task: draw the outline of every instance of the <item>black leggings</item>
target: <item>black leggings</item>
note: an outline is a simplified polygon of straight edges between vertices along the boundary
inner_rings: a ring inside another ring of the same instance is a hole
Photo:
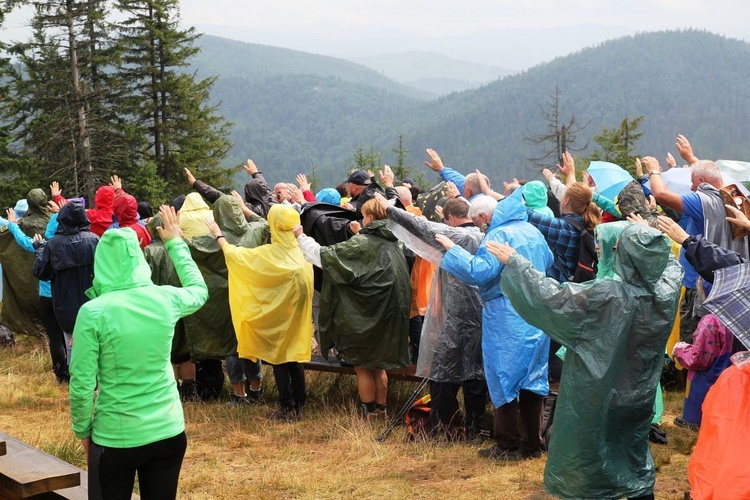
[[[49,343],[49,348],[53,366],[53,370],[59,383],[60,382],[69,380],[67,357],[67,349],[62,329],[59,325],[55,315],[52,298],[39,296],[40,314],[45,327]]]
[[[175,499],[177,492],[177,488],[180,471],[187,444],[186,436],[183,431],[177,436],[134,448],[113,448],[99,446],[92,442],[90,448],[88,486],[90,499],[131,499],[136,471],[138,475],[141,499]]]
[[[305,375],[304,368],[301,363],[293,362],[288,362],[277,365],[273,365],[273,370],[274,376],[279,393],[279,402],[282,407],[289,408],[300,408],[304,406],[306,398]]]

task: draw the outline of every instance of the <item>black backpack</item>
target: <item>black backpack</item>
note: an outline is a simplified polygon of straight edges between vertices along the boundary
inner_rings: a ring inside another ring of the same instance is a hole
[[[595,246],[595,240],[593,230],[586,228],[581,221],[571,217],[566,217],[565,221],[572,225],[580,234],[580,242],[578,260],[576,268],[572,276],[567,276],[569,281],[575,283],[581,283],[595,279],[597,274],[597,270],[598,258]],[[565,267],[561,265],[557,262],[558,267],[565,273]]]

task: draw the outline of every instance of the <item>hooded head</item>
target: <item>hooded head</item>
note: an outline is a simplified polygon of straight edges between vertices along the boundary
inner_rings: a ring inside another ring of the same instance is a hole
[[[268,222],[270,227],[272,244],[280,246],[284,248],[291,248],[298,247],[297,239],[291,231],[295,226],[300,224],[300,218],[299,214],[295,209],[288,205],[280,204],[274,204],[268,212]]]
[[[526,209],[521,202],[523,190],[518,188],[515,192],[508,197],[498,202],[495,208],[490,225],[489,230],[492,230],[509,222],[516,221],[524,222],[528,220]]]
[[[616,200],[618,208],[623,218],[633,214],[638,214],[648,221],[651,226],[655,225],[656,221],[651,212],[648,206],[648,202],[641,186],[637,181],[633,181],[625,186],[618,195]]]
[[[649,290],[653,290],[654,286],[662,275],[668,264],[670,255],[670,244],[666,236],[654,229],[638,224],[632,224],[621,233],[614,256],[614,271],[625,283],[634,284],[640,284]]]
[[[107,211],[111,212],[113,207],[113,203],[115,198],[115,189],[111,186],[107,185],[101,187],[96,191],[95,198],[94,202],[97,209],[103,211]]]
[[[174,208],[177,213],[181,210],[184,203],[186,199],[186,197],[184,194],[179,196],[172,201],[170,205]]]
[[[121,195],[114,200],[113,207],[113,211],[118,221],[120,227],[126,227],[138,223],[137,206],[137,201],[132,195]]]
[[[153,217],[153,209],[148,202],[137,202],[137,210],[140,220],[145,221]]]
[[[259,215],[264,216],[268,214],[270,206],[275,203],[272,194],[269,194],[267,189],[264,185],[264,181],[260,179],[252,179],[244,185],[244,197],[246,202],[258,208],[262,211]]]
[[[34,213],[39,214],[47,214],[47,210],[48,198],[45,192],[39,188],[35,188],[28,192],[26,200],[28,204],[27,216]]]
[[[615,277],[615,273],[613,269],[615,254],[615,247],[619,238],[624,230],[632,224],[624,221],[619,221],[597,225],[594,230],[597,244],[598,265],[597,268],[597,278]]]
[[[213,216],[216,223],[220,228],[227,239],[229,243],[237,244],[233,240],[244,235],[250,226],[246,220],[239,201],[231,195],[223,195],[217,199],[213,206]]]
[[[153,241],[162,241],[156,228],[159,227],[163,227],[163,222],[160,214],[158,213],[150,218],[146,226],[147,229]]]
[[[553,217],[554,215],[551,209],[547,205],[548,201],[547,188],[541,181],[530,181],[523,186],[523,197],[527,207],[536,212],[549,217]]]
[[[108,230],[103,234],[97,246],[94,261],[94,273],[93,286],[85,294],[91,299],[113,291],[130,289],[153,284],[151,280],[151,270],[145,259],[135,232],[129,228]]]
[[[20,218],[24,216],[28,210],[28,203],[26,199],[19,199],[14,207],[14,211],[17,218]]]
[[[68,201],[61,209],[58,215],[58,226],[56,234],[75,234],[84,231],[90,230],[90,223],[87,217],[85,206],[83,200],[79,198]]]
[[[337,190],[332,188],[326,188],[319,191],[316,195],[316,199],[320,202],[332,204],[336,205],[340,205],[341,201],[341,196]]]
[[[179,224],[185,238],[191,240],[196,237],[209,233],[208,227],[206,227],[205,219],[213,219],[213,214],[210,208],[198,192],[193,192],[186,197],[180,212]]]

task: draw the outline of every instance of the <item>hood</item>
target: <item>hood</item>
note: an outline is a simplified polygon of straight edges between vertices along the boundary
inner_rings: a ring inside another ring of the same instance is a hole
[[[387,220],[386,219],[382,220],[376,220],[364,227],[360,230],[360,234],[372,234],[380,237],[387,240],[392,241],[396,241],[397,239],[393,233],[387,226]]]
[[[624,221],[622,221],[600,224],[595,227],[594,231],[598,246],[598,257],[597,278],[603,278],[607,277],[612,278],[616,276],[613,268],[615,255],[614,248],[623,231],[632,224]]]
[[[271,206],[275,204],[275,200],[272,199],[268,190],[264,185],[264,181],[260,179],[252,179],[244,185],[244,197],[246,202],[252,205],[256,206],[260,205],[267,214]],[[266,214],[258,214],[262,216]]]
[[[614,272],[626,283],[635,284],[639,282],[648,289],[652,291],[654,286],[662,275],[669,261],[670,251],[670,243],[666,236],[654,229],[637,224],[632,224],[621,233],[614,259]]]
[[[213,219],[213,212],[199,193],[193,192],[186,197],[183,205],[180,211],[179,224],[185,238],[191,240],[196,237],[207,234],[210,232],[205,222],[206,219]]]
[[[113,211],[118,221],[119,227],[126,227],[130,225],[137,224],[138,220],[137,211],[137,201],[132,195],[122,195],[115,198],[113,205]]]
[[[93,285],[85,294],[91,299],[113,291],[130,289],[144,286],[151,285],[151,270],[145,259],[135,232],[129,228],[108,230],[103,234],[97,246],[94,261],[94,274]]]
[[[154,214],[153,209],[148,202],[137,202],[137,210],[140,220],[146,220],[151,218]]]
[[[56,234],[75,234],[84,231],[90,230],[90,223],[87,217],[84,202],[80,199],[75,199],[70,201],[62,207],[57,217],[58,225]]]
[[[519,221],[524,222],[528,220],[526,209],[522,202],[523,189],[517,189],[513,194],[499,202],[496,207],[488,230],[489,231],[512,221]]]
[[[14,211],[17,218],[20,218],[24,216],[28,210],[28,203],[26,199],[19,199],[14,207]]]
[[[232,196],[228,195],[223,195],[216,200],[213,207],[213,216],[215,221],[222,231],[222,233],[226,236],[239,238],[247,232],[250,227],[242,211],[239,201]],[[227,240],[231,243],[234,242]]]
[[[300,217],[298,212],[290,206],[281,204],[274,204],[270,209],[268,213],[268,222],[270,227],[272,244],[280,246],[284,248],[291,248],[298,247],[297,240],[291,230],[296,226],[300,224]]]
[[[331,188],[324,188],[316,194],[316,198],[318,202],[328,203],[336,205],[340,205],[341,201],[341,195],[335,189]]]
[[[187,197],[183,194],[174,199],[170,204],[176,210],[174,211],[178,212],[181,210],[186,198]]]
[[[112,211],[112,209],[115,197],[115,189],[111,186],[107,185],[99,188],[96,192],[94,201],[96,209],[103,211]]]
[[[150,219],[146,225],[146,227],[153,241],[162,241],[156,228],[158,227],[162,227],[163,223],[162,219],[159,212]]]
[[[45,192],[39,188],[34,188],[27,195],[28,209],[26,215],[30,215],[33,213],[45,215],[48,215],[47,208],[48,198]]]
[[[648,202],[641,186],[637,181],[633,181],[624,187],[617,197],[616,203],[623,219],[634,213],[639,214],[651,224],[656,224],[655,218],[649,209]]]
[[[541,181],[532,181],[527,183],[523,187],[523,197],[527,207],[533,210],[540,208],[547,208],[547,188]]]

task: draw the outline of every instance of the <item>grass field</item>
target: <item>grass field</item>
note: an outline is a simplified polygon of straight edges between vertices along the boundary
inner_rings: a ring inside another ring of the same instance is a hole
[[[241,498],[259,495],[263,498],[478,498],[539,499],[552,498],[543,491],[542,482],[545,458],[510,464],[479,459],[475,454],[485,445],[406,443],[404,427],[397,428],[386,443],[376,443],[375,438],[384,425],[365,424],[353,411],[356,394],[354,377],[307,372],[308,400],[304,419],[295,423],[274,423],[265,418],[266,406],[230,410],[223,402],[186,404],[185,411],[189,444],[180,479],[180,498]],[[14,348],[0,348],[0,430],[85,469],[84,452],[71,430],[66,387],[55,384],[44,343],[22,336]],[[663,429],[667,430],[669,442],[667,446],[651,445],[657,468],[656,498],[681,499],[688,488],[687,466],[696,435],[671,424],[674,417],[680,415],[682,396],[676,393],[666,393]],[[414,388],[414,383],[391,384],[389,407],[394,412]],[[271,374],[263,382],[270,403],[276,398]]]

